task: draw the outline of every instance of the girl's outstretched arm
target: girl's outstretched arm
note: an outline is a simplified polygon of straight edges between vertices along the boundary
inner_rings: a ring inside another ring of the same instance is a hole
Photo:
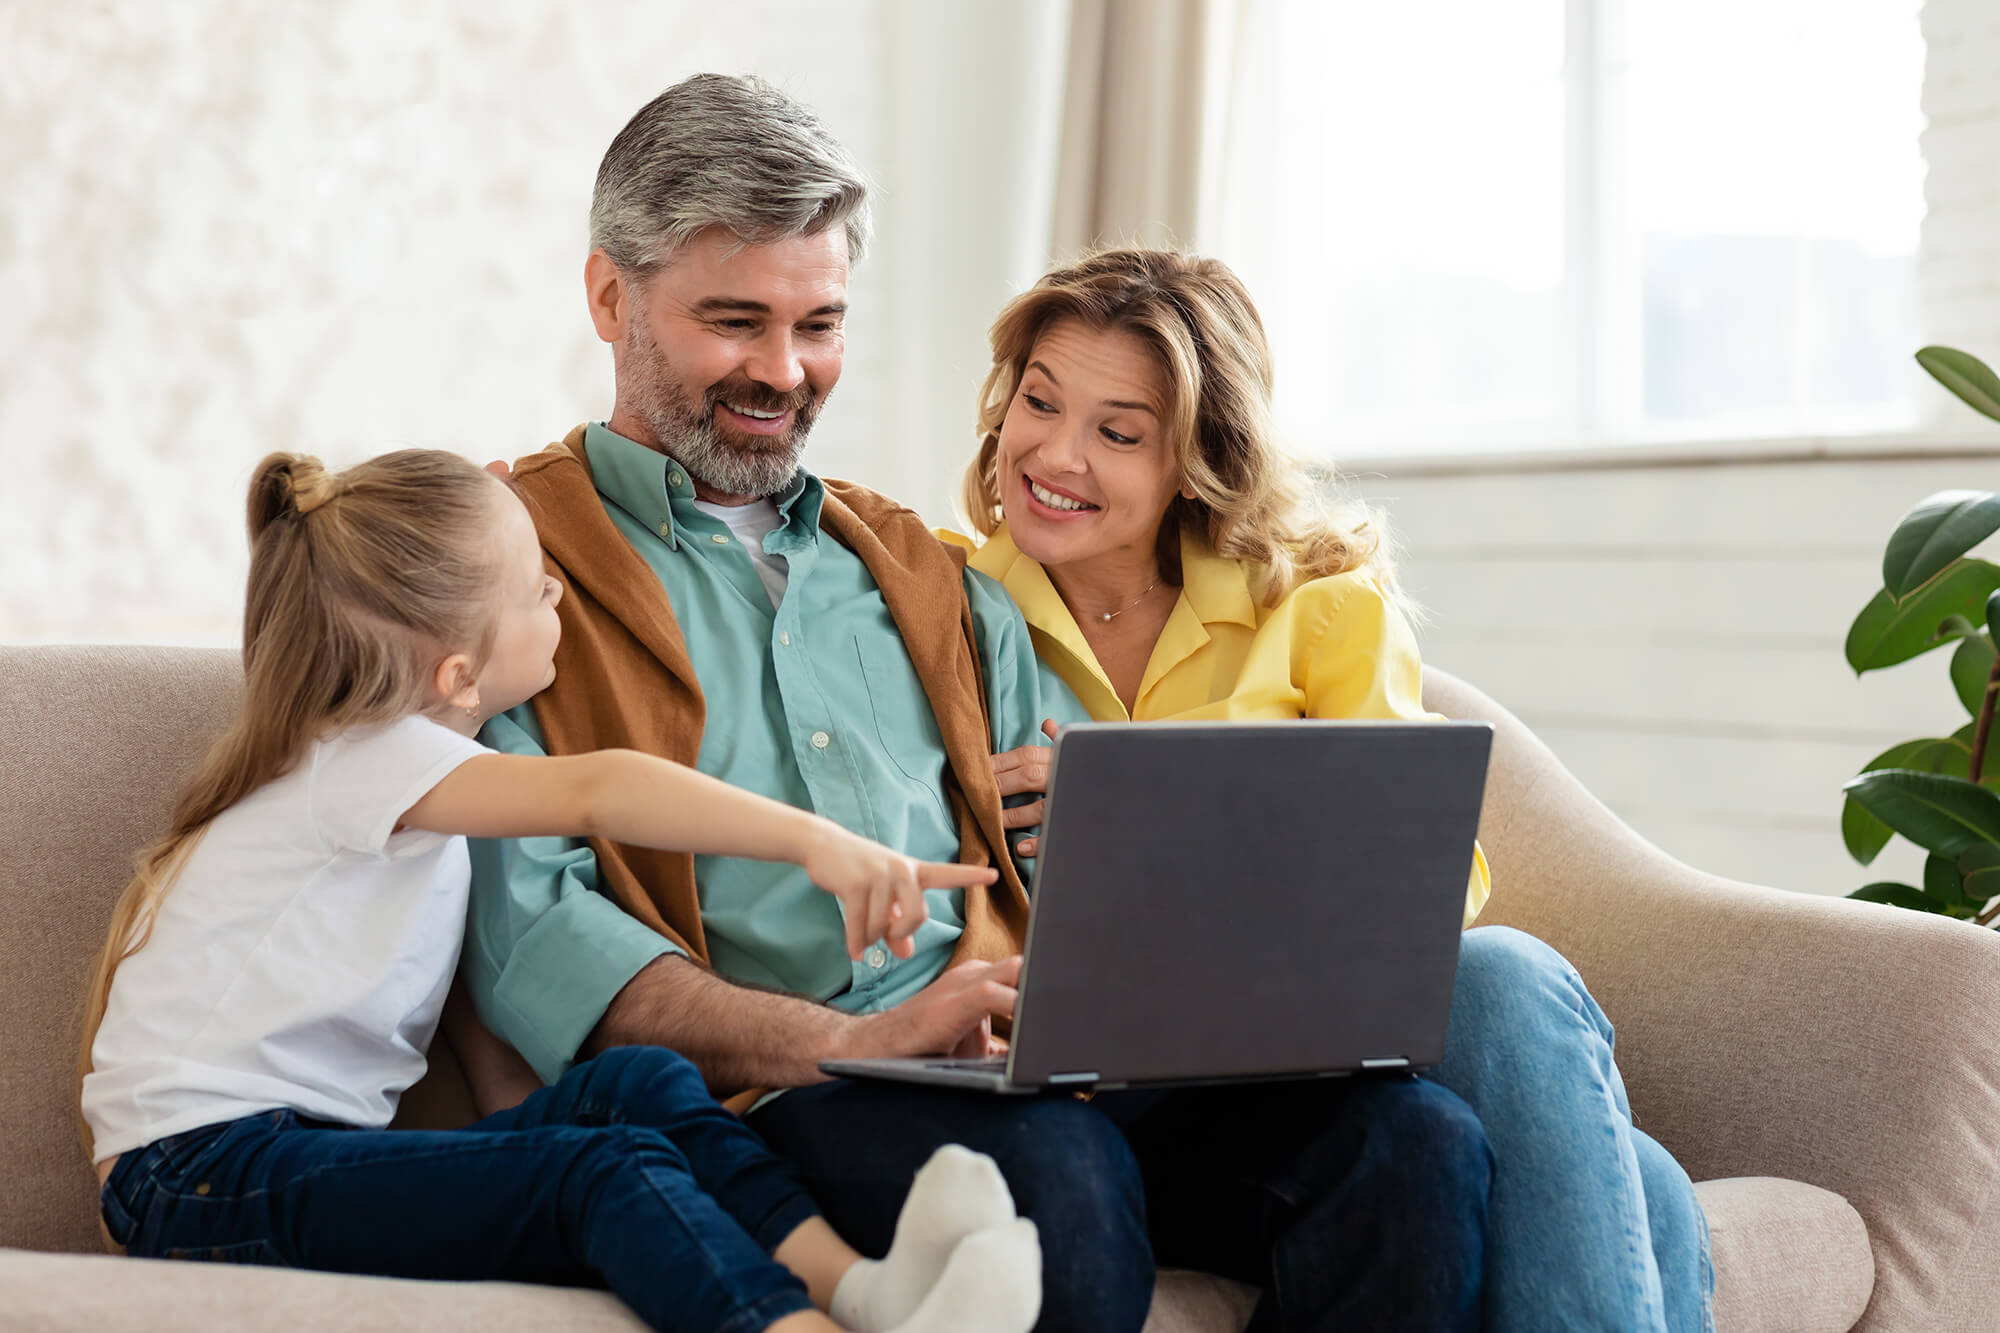
[[[849,955],[858,958],[871,941],[883,938],[901,958],[913,954],[909,937],[925,919],[924,890],[991,884],[997,876],[992,868],[921,862],[848,831],[827,819],[740,789],[689,768],[631,750],[607,750],[567,756],[482,755],[460,764],[402,816],[400,826],[479,837],[571,836],[701,854],[793,862],[842,903]]]

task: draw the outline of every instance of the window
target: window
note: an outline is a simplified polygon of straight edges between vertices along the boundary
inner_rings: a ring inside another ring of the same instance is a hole
[[[1279,364],[1278,413],[1301,448],[1326,454],[1890,431],[1913,424],[1917,237],[1923,209],[1919,137],[1923,53],[1915,0],[1440,0],[1419,7],[1264,0],[1246,22],[1216,246],[1259,297]]]

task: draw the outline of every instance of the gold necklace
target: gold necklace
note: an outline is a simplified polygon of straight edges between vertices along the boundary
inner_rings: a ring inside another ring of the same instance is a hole
[[[1100,617],[1100,622],[1107,622],[1139,605],[1147,596],[1161,584],[1162,578],[1157,578],[1131,603],[1115,611],[1102,613]]]

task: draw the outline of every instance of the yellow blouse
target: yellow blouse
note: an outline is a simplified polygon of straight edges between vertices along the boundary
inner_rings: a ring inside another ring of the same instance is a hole
[[[1038,653],[1096,720],[1278,720],[1290,718],[1435,719],[1421,707],[1421,663],[1412,628],[1370,572],[1358,571],[1306,581],[1271,608],[1257,603],[1242,562],[1219,556],[1199,536],[1182,536],[1182,590],[1146,666],[1133,709],[1128,713],[1042,566],[1018,550],[1004,525],[970,555],[969,566],[999,581],[1022,611]],[[1476,844],[1464,917],[1469,927],[1490,894],[1490,871]],[[972,550],[972,543],[956,533],[939,534]]]

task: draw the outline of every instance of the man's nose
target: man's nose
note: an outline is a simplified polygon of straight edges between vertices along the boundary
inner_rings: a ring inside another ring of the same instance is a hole
[[[779,392],[789,393],[804,381],[805,373],[797,345],[790,329],[771,332],[756,342],[743,368],[751,378]]]

